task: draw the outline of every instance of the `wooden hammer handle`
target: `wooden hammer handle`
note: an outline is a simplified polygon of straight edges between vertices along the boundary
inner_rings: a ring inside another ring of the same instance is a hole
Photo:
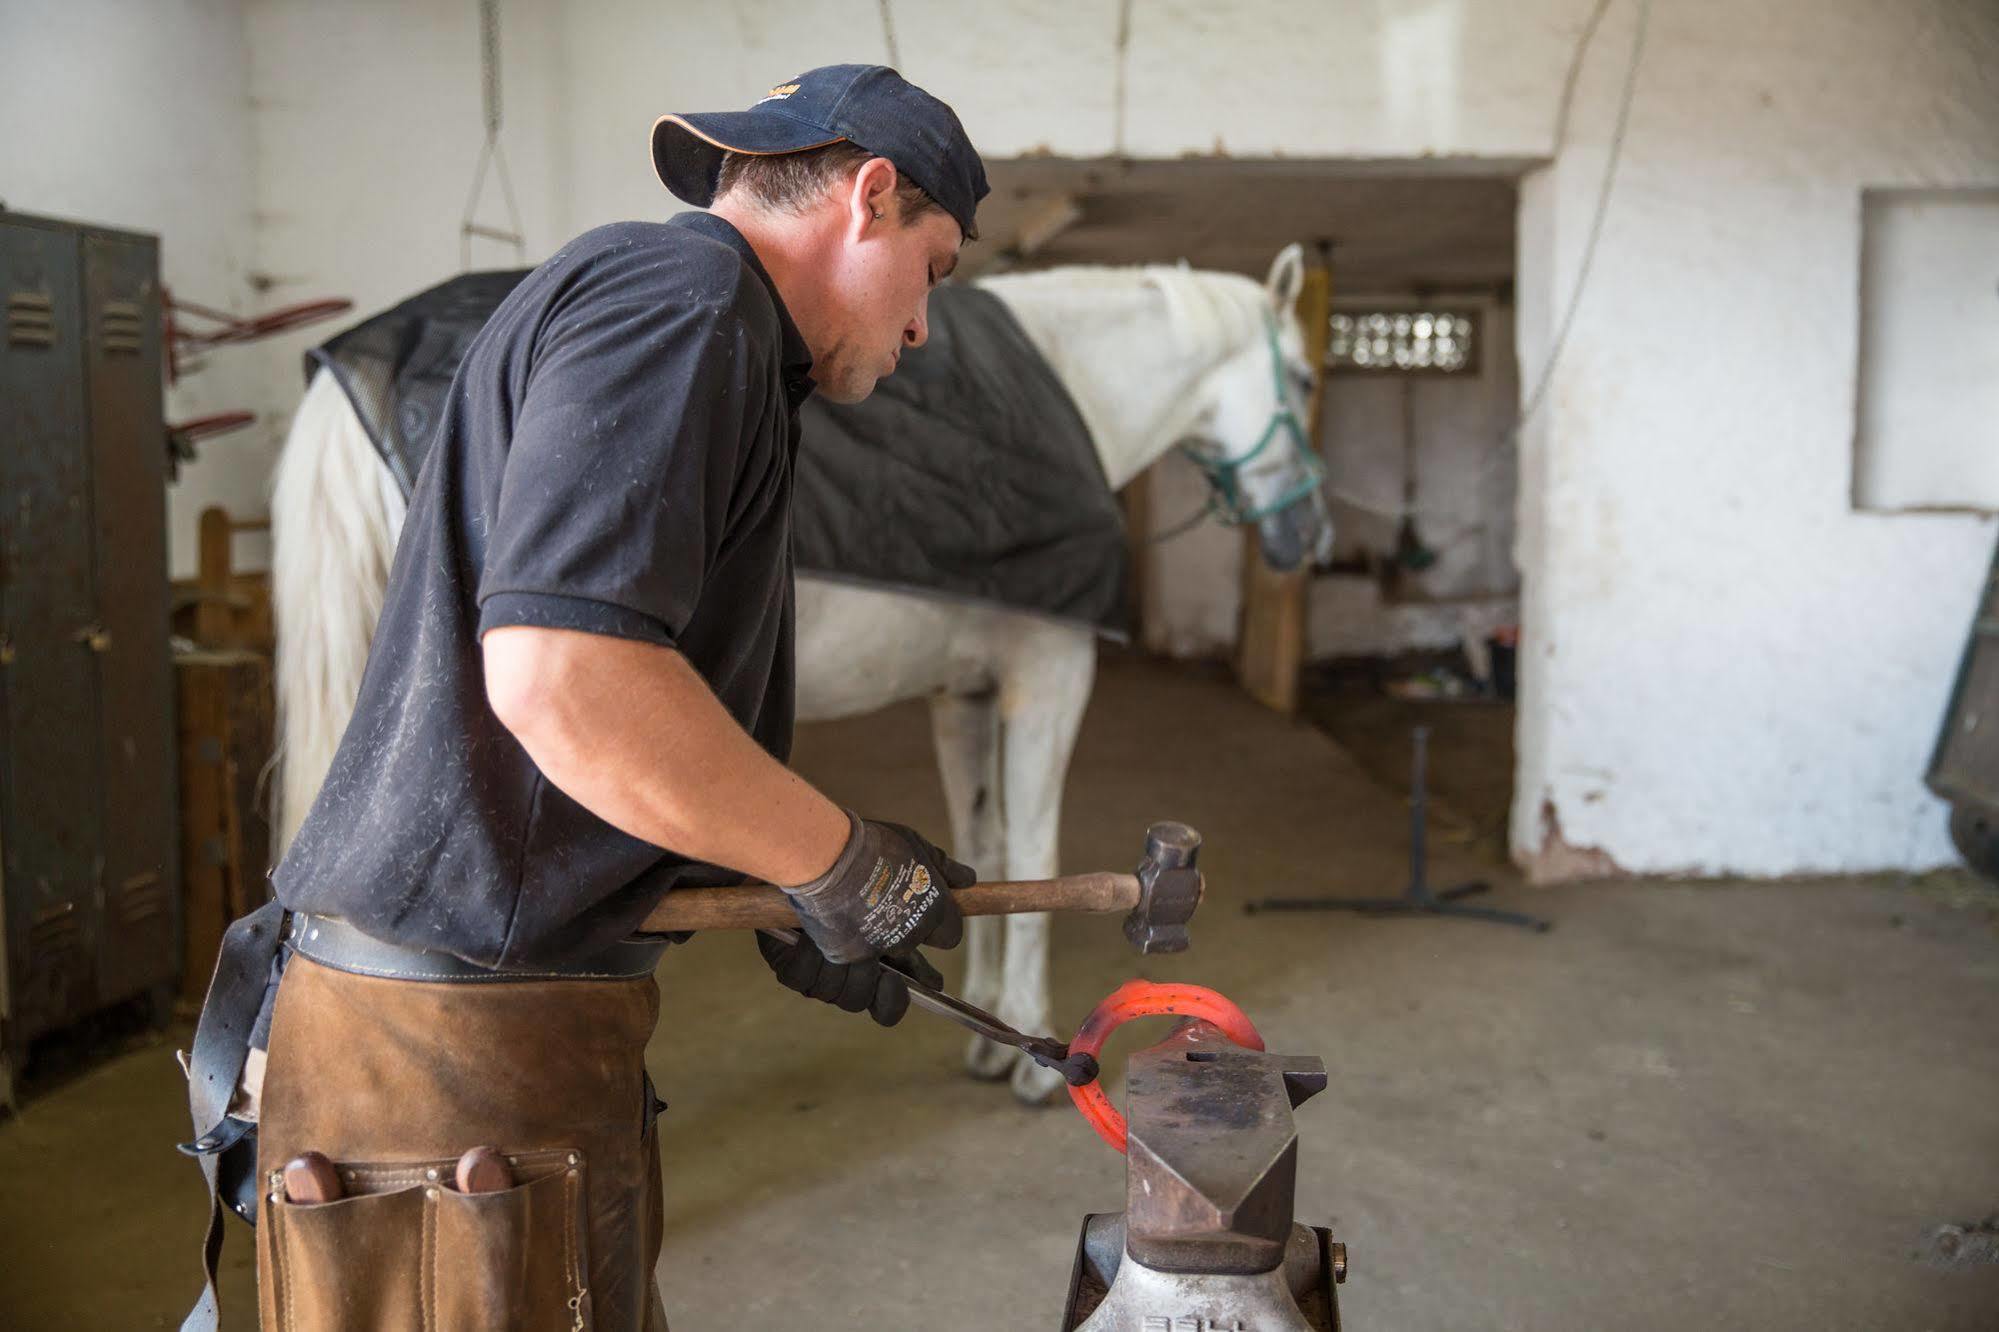
[[[1140,884],[1134,874],[1095,872],[1043,880],[982,882],[953,894],[962,912],[969,917],[1055,910],[1109,913],[1134,909],[1140,899]],[[738,886],[680,890],[668,893],[639,927],[642,932],[655,933],[689,930],[776,928],[797,927],[798,917],[781,889],[765,885]]]

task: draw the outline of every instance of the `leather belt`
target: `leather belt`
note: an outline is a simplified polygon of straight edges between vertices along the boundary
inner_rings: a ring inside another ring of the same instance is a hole
[[[625,980],[650,976],[670,940],[664,937],[635,937],[621,940],[590,956],[576,960],[518,968],[496,969],[474,964],[449,953],[401,946],[378,941],[342,919],[298,913],[291,915],[287,941],[296,954],[340,971],[400,980],[481,983],[551,980]]]

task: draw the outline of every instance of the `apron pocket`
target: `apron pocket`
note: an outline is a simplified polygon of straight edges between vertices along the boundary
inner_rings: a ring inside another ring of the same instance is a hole
[[[495,1193],[460,1194],[451,1185],[456,1159],[388,1164],[336,1162],[345,1196],[328,1203],[299,1204],[286,1201],[276,1180],[266,1203],[275,1313],[286,1332],[357,1332],[361,1329],[516,1329],[520,1332],[587,1332],[591,1324],[585,1244],[583,1158],[571,1149],[505,1154],[516,1183]]]
[[[512,1188],[492,1193],[462,1194],[446,1188],[436,1196],[431,1311],[438,1329],[472,1328],[530,1332],[559,1329],[585,1332],[591,1325],[585,1245],[583,1159],[577,1151],[550,1151],[509,1155],[517,1183]]]
[[[427,1226],[424,1187],[407,1185],[389,1192],[357,1193],[323,1204],[294,1204],[275,1195],[268,1201],[264,1241],[269,1244],[275,1289],[270,1293],[280,1328],[288,1332],[349,1332],[364,1328],[421,1328],[428,1325],[423,1304],[422,1268]]]

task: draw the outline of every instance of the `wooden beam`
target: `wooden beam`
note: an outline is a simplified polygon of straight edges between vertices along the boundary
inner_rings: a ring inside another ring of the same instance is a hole
[[[1065,194],[1046,198],[1030,208],[1017,225],[1013,241],[1007,248],[1021,259],[1029,258],[1083,218],[1083,209],[1073,196]]]
[[[1153,545],[1151,537],[1151,469],[1147,468],[1134,476],[1118,494],[1122,510],[1127,543],[1127,595],[1130,612],[1131,645],[1142,650],[1146,643],[1145,631],[1151,578]]]
[[[1242,611],[1236,662],[1237,677],[1247,693],[1272,709],[1288,715],[1297,712],[1305,648],[1307,593],[1311,572],[1309,567],[1278,574],[1263,563],[1257,532],[1252,528],[1244,530]],[[1308,410],[1308,447],[1316,447],[1324,389],[1324,362],[1330,335],[1331,272],[1329,260],[1305,271],[1296,307],[1314,380]]]

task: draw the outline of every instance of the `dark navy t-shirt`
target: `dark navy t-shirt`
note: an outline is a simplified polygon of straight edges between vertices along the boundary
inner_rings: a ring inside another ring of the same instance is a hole
[[[790,499],[799,405],[811,391],[809,352],[747,241],[721,218],[688,213],[663,224],[621,223],[584,234],[527,277],[494,312],[460,365],[410,504],[356,706],[325,783],[273,882],[287,908],[344,917],[377,938],[501,967],[578,956],[630,932],[668,888],[736,879],[613,829],[553,786],[487,706],[479,634],[500,625],[577,629],[665,645],[682,652],[748,733],[780,760],[789,754],[794,708]]]

